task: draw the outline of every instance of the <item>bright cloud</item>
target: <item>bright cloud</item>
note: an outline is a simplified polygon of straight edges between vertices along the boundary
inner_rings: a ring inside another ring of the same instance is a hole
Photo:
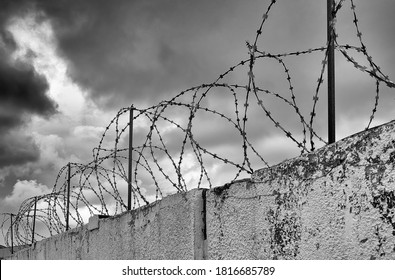
[[[14,208],[19,205],[27,198],[28,198],[52,192],[50,191],[52,190],[45,185],[39,183],[35,180],[25,180],[19,181],[19,179],[15,185],[14,185],[12,194],[11,195],[4,198],[4,202]]]

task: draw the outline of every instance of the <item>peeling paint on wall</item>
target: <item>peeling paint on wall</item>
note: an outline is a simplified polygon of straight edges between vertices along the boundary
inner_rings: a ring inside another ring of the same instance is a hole
[[[241,184],[228,185],[226,189],[227,194],[233,193],[233,197],[249,196],[249,199],[239,199],[237,203],[214,190],[208,192],[207,211],[213,215],[208,219],[209,237],[208,253],[210,258],[230,259],[258,258],[269,259],[395,259],[395,183],[395,122],[387,124],[352,136],[308,154],[284,162],[276,166],[256,171],[252,177],[253,192]],[[250,215],[246,221],[252,221],[242,227],[228,219],[229,216],[245,216],[244,211]],[[232,240],[233,245],[240,243],[250,248],[235,252],[231,245],[221,240]],[[249,243],[246,232],[254,232]],[[260,200],[264,195],[272,199]],[[222,234],[216,236],[217,231]]]

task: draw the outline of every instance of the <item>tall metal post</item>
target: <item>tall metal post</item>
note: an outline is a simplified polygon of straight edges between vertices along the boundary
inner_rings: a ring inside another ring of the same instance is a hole
[[[68,164],[68,171],[67,188],[67,193],[66,210],[66,231],[69,230],[69,215],[70,197],[70,187],[71,175],[71,170],[70,161]]]
[[[336,138],[335,133],[335,119],[336,121],[335,114],[335,64],[334,43],[335,39],[334,24],[333,20],[335,15],[333,13],[335,5],[335,0],[327,0],[327,29],[328,51],[328,143],[334,143]]]
[[[37,201],[37,197],[35,197],[34,207],[33,222],[32,237],[32,244],[34,243],[35,231],[36,215]]]
[[[13,215],[14,214],[10,213],[11,227],[11,254],[15,253],[14,252],[13,239]]]
[[[131,210],[131,205],[132,185],[132,170],[133,142],[133,127],[134,109],[133,104],[130,109],[129,128],[129,148],[128,167],[128,193],[127,210]]]

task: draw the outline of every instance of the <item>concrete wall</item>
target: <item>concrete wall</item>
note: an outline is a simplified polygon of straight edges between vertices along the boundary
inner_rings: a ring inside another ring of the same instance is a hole
[[[73,229],[67,232],[35,243],[32,247],[14,254],[13,259],[203,259],[203,235],[204,231],[202,190],[193,190],[187,193],[173,195],[147,206],[115,216],[101,219],[96,216],[84,227]]]
[[[271,168],[258,170],[251,178],[209,190],[193,190],[185,194],[173,195],[151,205],[113,217],[92,221],[86,226],[36,243],[33,247],[15,254],[14,259],[395,259],[395,122],[387,124],[352,136],[309,154],[289,160]]]
[[[213,259],[395,259],[395,130],[393,122],[388,124],[353,136],[323,148],[316,152],[286,161],[269,169],[258,170],[249,180],[211,190],[207,194],[207,212],[208,258]]]
[[[11,247],[6,247],[0,246],[0,260],[5,259],[7,259],[10,255],[11,257],[12,251]],[[13,249],[14,253],[15,252],[19,251],[28,247],[29,246],[23,245],[25,246],[15,246]]]

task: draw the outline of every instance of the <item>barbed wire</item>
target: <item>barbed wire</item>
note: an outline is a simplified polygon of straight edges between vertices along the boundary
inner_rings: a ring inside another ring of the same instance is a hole
[[[66,231],[69,226],[67,222],[70,217],[72,227],[81,226],[86,222],[83,217],[94,215],[114,215],[128,209],[125,200],[130,179],[133,209],[160,199],[165,195],[172,192],[184,192],[192,188],[211,188],[213,184],[213,176],[218,176],[218,168],[229,168],[234,175],[231,181],[253,173],[256,167],[271,166],[254,142],[248,120],[261,112],[260,118],[267,120],[282,134],[297,146],[301,154],[314,151],[318,141],[322,144],[328,144],[314,128],[319,97],[324,81],[324,75],[328,62],[328,53],[330,40],[334,41],[335,49],[343,55],[356,68],[375,80],[376,86],[373,108],[366,129],[370,127],[378,108],[381,83],[392,89],[395,85],[374,62],[363,42],[354,0],[350,0],[353,21],[360,46],[340,45],[337,41],[338,34],[335,29],[337,14],[343,7],[345,0],[341,0],[335,3],[332,13],[334,34],[325,45],[305,50],[282,53],[272,53],[258,48],[258,42],[262,35],[263,28],[276,1],[272,0],[263,15],[253,43],[246,42],[248,57],[225,71],[211,83],[190,88],[179,93],[172,98],[147,108],[139,108],[132,106],[120,109],[104,130],[97,147],[92,150],[92,161],[86,164],[70,163],[61,168],[57,176],[51,193],[27,199],[23,202],[11,223],[10,213],[2,214],[3,220],[1,226],[4,239],[9,247],[12,229],[15,245],[22,245]],[[322,53],[323,57],[313,97],[311,109],[308,117],[304,116],[297,102],[297,96],[291,75],[291,70],[286,61],[289,57],[307,56],[313,53]],[[271,60],[279,64],[283,71],[288,93],[279,93],[258,86],[257,81],[256,68],[257,61]],[[271,112],[269,98],[279,101],[289,108],[289,112],[293,112],[300,123],[300,130],[291,130]],[[222,135],[213,136],[232,142],[232,147],[239,147],[237,151],[221,152],[222,143],[214,145],[206,139],[216,119],[221,123],[215,127],[216,132],[221,134],[226,126],[232,133],[224,139]],[[247,73],[247,83],[243,84],[231,83],[231,74],[237,71]],[[354,50],[367,58],[368,66],[364,66],[350,55],[350,50]],[[132,147],[127,146],[129,137],[133,137],[134,143]],[[128,164],[133,165],[131,179],[128,173]],[[216,97],[224,95],[219,102],[215,102]],[[129,158],[129,149],[132,149],[133,158]],[[128,118],[133,113],[132,123]],[[36,209],[35,220],[32,209]],[[132,134],[128,132],[133,124]],[[205,128],[201,124],[209,123]]]

